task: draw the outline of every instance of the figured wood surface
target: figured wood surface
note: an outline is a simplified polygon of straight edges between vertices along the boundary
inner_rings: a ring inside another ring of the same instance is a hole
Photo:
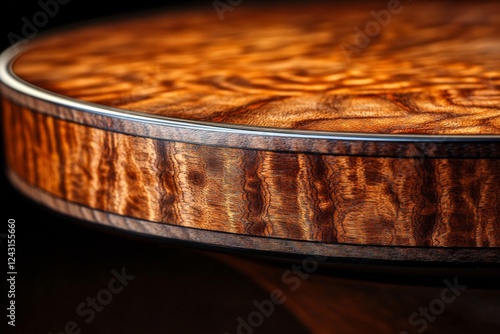
[[[317,131],[299,136],[294,136],[290,133],[283,133],[278,137],[276,131],[260,131],[244,130],[240,128],[207,126],[203,128],[197,127],[190,123],[181,121],[173,122],[161,122],[154,118],[146,118],[146,121],[134,118],[119,109],[107,113],[97,105],[98,113],[87,112],[88,104],[82,103],[76,107],[74,101],[69,101],[65,98],[59,99],[68,104],[61,104],[57,101],[48,101],[44,98],[53,96],[33,96],[25,92],[20,92],[5,85],[0,85],[0,92],[16,105],[60,119],[109,131],[150,138],[220,147],[262,150],[273,152],[308,153],[329,154],[347,156],[361,156],[411,158],[500,158],[500,137],[483,138],[474,136],[475,141],[461,138],[453,138],[449,135],[422,135],[418,138],[388,138],[384,135],[379,136],[383,138],[369,138],[363,135],[351,139],[347,132],[341,136],[337,134],[331,136],[326,131],[324,136],[316,136],[322,132]]]
[[[247,252],[266,252],[266,254],[282,254],[286,256],[303,256],[312,254],[326,257],[331,263],[346,260],[344,259],[377,262],[383,261],[419,263],[426,262],[491,264],[500,262],[497,248],[486,247],[474,248],[461,247],[457,248],[435,247],[399,247],[395,246],[387,247],[311,242],[269,237],[262,237],[205,230],[197,228],[189,228],[168,224],[143,220],[98,210],[62,199],[26,182],[10,169],[7,175],[17,189],[33,200],[59,213],[85,221],[123,231],[136,233],[145,236],[160,237],[170,241],[180,241],[193,243],[199,246],[230,249]]]
[[[260,7],[243,4],[226,14],[222,23],[214,10],[207,10],[172,13],[87,26],[43,38],[32,44],[33,50],[24,53],[14,64],[15,73],[30,83],[56,93],[82,100],[145,113],[199,121],[292,129],[390,134],[500,134],[499,103],[500,65],[498,37],[500,33],[500,12],[498,2],[489,3],[405,1],[390,14],[387,1],[310,4]],[[390,18],[371,33],[367,30],[375,20],[373,13],[388,12]],[[356,28],[368,32],[367,41],[359,40]],[[344,53],[347,43],[359,51]]]
[[[26,181],[66,200],[100,210],[130,217],[201,229],[247,235],[323,242],[368,245],[471,247],[500,247],[500,208],[499,204],[500,165],[498,159],[437,159],[366,157],[284,153],[216,147],[151,139],[110,132],[56,119],[5,103],[4,108],[4,130],[11,143],[8,149],[8,165]]]
[[[32,198],[62,213],[136,232],[229,247],[353,258],[435,261],[499,262],[500,238],[500,147],[498,83],[497,3],[458,4],[450,10],[447,3],[407,4],[374,41],[350,62],[326,50],[346,39],[350,28],[365,22],[375,3],[338,6],[329,5],[257,9],[238,6],[234,18],[213,22],[213,13],[195,11],[89,26],[48,35],[27,45],[2,74],[3,119],[9,175],[17,187]],[[341,131],[383,135],[428,134],[421,140],[415,137],[336,137],[322,131]],[[211,121],[199,126],[184,121]],[[156,116],[176,117],[174,121]],[[467,135],[465,139],[450,136]]]

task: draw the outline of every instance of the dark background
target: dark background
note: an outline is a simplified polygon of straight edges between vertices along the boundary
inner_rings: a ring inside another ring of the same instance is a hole
[[[84,333],[235,333],[237,316],[248,314],[255,309],[251,301],[268,299],[268,293],[244,275],[214,258],[214,251],[160,240],[133,236],[62,217],[39,206],[19,194],[5,178],[2,137],[0,157],[2,169],[0,174],[1,210],[0,233],[6,234],[7,219],[16,219],[16,265],[18,274],[16,284],[16,329],[7,328],[5,316],[2,311],[0,328],[6,328],[13,333],[60,333],[68,321],[76,321]],[[114,3],[92,0],[72,0],[67,4],[61,5],[58,12],[40,32],[70,24],[98,19],[114,15],[154,10],[160,8],[165,10],[195,6],[215,12],[211,0],[197,1],[156,1],[146,0]],[[125,289],[114,297],[113,301],[87,325],[75,310],[76,306],[107,286],[113,269],[119,271],[123,268],[135,277]],[[9,46],[8,34],[12,32],[20,36],[24,17],[30,19],[40,8],[37,0],[29,1],[5,1],[0,4],[0,51]],[[438,285],[454,270],[461,270],[459,265],[421,269],[419,276],[414,270],[394,276],[400,265],[394,265],[390,270],[392,280],[402,284],[416,281]],[[307,333],[301,324],[283,307],[278,307],[275,314],[254,333]],[[385,281],[388,268],[375,265],[368,274],[355,267],[344,268],[335,271],[335,275]],[[473,266],[465,269],[477,287],[491,287],[498,283],[496,274],[479,266]],[[1,238],[2,268],[6,266],[6,238]],[[0,292],[2,310],[6,308],[5,287]],[[6,268],[1,275],[5,277]]]
[[[3,136],[2,137],[0,186],[1,194],[1,234],[7,233],[7,219],[16,219],[16,265],[17,269],[16,294],[16,329],[6,326],[7,289],[2,285],[0,333],[6,328],[9,333],[60,333],[68,321],[76,321],[84,333],[214,333],[235,332],[238,316],[250,313],[254,308],[251,301],[268,298],[269,294],[238,272],[211,257],[210,252],[192,247],[116,233],[107,229],[94,228],[58,215],[45,209],[26,199],[13,188],[6,179],[4,171]],[[116,15],[160,9],[167,10],[192,6],[214,10],[211,1],[157,1],[109,2],[90,0],[71,0],[68,4],[60,5],[59,11],[40,32],[66,25]],[[111,270],[122,270],[136,277],[121,293],[114,296],[113,301],[87,325],[75,310],[76,306],[106,287],[112,276]],[[7,1],[0,3],[0,47],[2,51],[10,45],[8,33],[22,35],[23,17],[30,19],[40,8],[38,1]],[[282,308],[278,308],[270,321],[258,329],[262,333],[304,333],[304,328]],[[2,280],[4,285],[6,272],[6,238],[1,238]]]

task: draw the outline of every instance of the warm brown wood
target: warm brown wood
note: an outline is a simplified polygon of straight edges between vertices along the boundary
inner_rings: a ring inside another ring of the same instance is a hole
[[[370,38],[371,42],[348,62],[341,48],[344,42],[356,47],[354,27],[364,30],[366,24],[376,19],[369,12],[387,11],[388,1],[364,3],[330,3],[257,8],[243,4],[227,14],[222,23],[213,10],[172,13],[128,21],[107,23],[61,33],[32,44],[34,49],[23,54],[14,64],[15,72],[29,82],[59,94],[109,106],[184,119],[280,128],[371,133],[480,134],[500,134],[499,104],[500,66],[498,43],[500,12],[498,3],[436,2],[419,1],[402,3],[400,12],[391,16],[389,24],[381,29],[380,34]]]
[[[101,130],[59,120],[5,103],[4,108],[5,135],[12,142],[8,149],[8,165],[26,181],[58,197],[100,210],[136,218],[215,231],[300,240],[366,245],[471,247],[500,247],[500,208],[498,204],[500,173],[499,159],[435,159],[362,157],[285,153],[214,147],[137,137]]]
[[[500,245],[500,133],[498,51],[495,45],[500,22],[497,3],[457,4],[450,13],[446,2],[432,3],[404,4],[404,8],[372,43],[348,63],[339,50],[339,43],[352,40],[352,27],[367,23],[376,4],[266,8],[239,7],[221,24],[213,12],[187,12],[86,27],[50,35],[35,41],[14,60],[13,73],[50,95],[32,94],[6,81],[2,85],[7,160],[13,182],[29,196],[63,213],[134,231],[175,238],[235,247],[237,236],[270,238],[269,243],[253,240],[244,247],[278,252],[378,259],[445,261],[498,262]],[[403,138],[342,138],[348,131],[363,134],[430,134],[439,136]],[[190,228],[227,234],[227,240],[215,241],[179,231],[172,227]],[[383,250],[345,250],[343,246],[391,246]],[[340,131],[341,138],[321,137],[324,131]],[[426,254],[422,248],[401,249],[408,246],[436,248]],[[181,120],[213,122],[197,126]],[[461,247],[458,251],[441,252],[442,248]],[[162,116],[176,117],[181,123],[170,122]],[[419,31],[418,36],[408,37],[407,31]],[[53,92],[63,97],[62,102],[54,98]],[[449,135],[470,135],[458,139]]]
[[[455,263],[499,263],[498,249],[489,247],[471,248],[423,247],[401,247],[393,246],[387,247],[311,242],[269,237],[260,237],[222,232],[210,231],[194,228],[189,228],[168,224],[138,219],[94,209],[68,201],[50,194],[26,182],[10,170],[8,176],[11,181],[22,193],[49,208],[66,215],[78,218],[87,222],[91,222],[129,232],[134,232],[144,235],[161,237],[171,240],[189,241],[200,245],[236,249],[240,251],[256,251],[277,254],[300,256],[312,254],[325,257],[330,261],[335,262],[347,258],[351,260],[374,261],[450,262]]]
[[[155,118],[147,122],[143,122],[136,120],[86,112],[68,106],[52,103],[39,98],[20,93],[4,85],[0,85],[0,90],[16,105],[61,119],[110,131],[124,133],[136,136],[222,147],[240,148],[282,152],[315,153],[348,156],[408,157],[413,158],[438,157],[453,158],[500,158],[500,151],[499,138],[492,138],[476,141],[452,140],[451,136],[424,136],[425,141],[421,141],[411,138],[403,142],[396,140],[378,140],[364,137],[360,140],[345,139],[340,137],[334,139],[310,136],[295,137],[284,132],[282,136],[274,136],[277,131],[270,131],[258,133],[251,131],[242,132],[240,128],[229,128],[236,131],[213,131],[209,129],[201,129],[189,126],[180,127],[166,123],[157,123]],[[310,134],[330,134],[316,131]],[[258,130],[264,128],[254,128]]]

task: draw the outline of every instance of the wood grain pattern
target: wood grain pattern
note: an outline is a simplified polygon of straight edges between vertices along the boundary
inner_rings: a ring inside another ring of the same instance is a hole
[[[164,122],[160,123],[157,119],[151,118],[145,121],[137,119],[127,119],[130,115],[123,112],[117,115],[128,117],[117,117],[116,113],[109,115],[102,113],[91,113],[86,111],[87,104],[82,104],[81,108],[77,108],[71,104],[65,105],[44,100],[43,97],[36,97],[19,92],[1,83],[0,90],[4,96],[16,105],[64,120],[81,124],[109,131],[150,138],[221,147],[263,150],[267,151],[328,154],[348,156],[361,156],[411,158],[500,158],[500,137],[478,138],[474,141],[453,137],[449,135],[428,135],[406,139],[389,140],[385,139],[379,140],[362,136],[355,140],[337,133],[330,139],[327,133],[316,131],[300,137],[293,136],[293,132],[282,133],[279,137],[274,131],[262,132],[247,130],[241,128],[209,127],[202,129],[195,127],[190,123],[177,122],[182,126]],[[327,137],[319,136],[326,133]]]
[[[164,141],[110,132],[60,120],[17,107],[7,102],[4,106],[4,131],[11,144],[7,149],[9,166],[26,181],[52,194],[78,204],[121,215],[182,226],[224,232],[299,240],[368,245],[471,247],[500,247],[500,208],[499,204],[500,159],[437,159],[365,157],[283,153],[225,148]]]
[[[403,260],[498,262],[500,245],[500,79],[497,36],[500,20],[497,2],[468,4],[460,2],[449,9],[449,2],[421,2],[408,4],[350,64],[337,52],[328,52],[353,37],[352,28],[368,22],[375,3],[348,5],[329,4],[257,8],[241,6],[222,24],[212,12],[199,11],[172,13],[76,28],[42,37],[13,57],[12,69],[2,69],[3,120],[9,174],[14,183],[31,197],[63,213],[134,231],[231,247],[261,249],[276,252]]]
[[[86,27],[48,36],[32,44],[33,50],[24,53],[14,64],[14,70],[23,79],[47,90],[78,99],[114,107],[183,119],[290,129],[393,134],[500,134],[499,104],[500,68],[498,35],[500,31],[500,12],[498,3],[460,3],[418,1],[402,4],[402,12],[391,15],[390,22],[348,63],[340,47],[341,43],[355,44],[355,26],[363,30],[366,24],[375,20],[370,11],[387,10],[387,1],[341,4],[337,3],[258,7],[242,4],[221,23],[215,12],[207,10],[165,14]]]
[[[255,251],[288,256],[302,256],[313,255],[326,257],[325,263],[338,263],[345,260],[377,263],[391,261],[391,263],[422,263],[429,262],[473,264],[492,264],[499,263],[498,249],[490,247],[459,248],[437,247],[402,247],[394,246],[388,247],[340,244],[302,241],[269,237],[260,237],[222,232],[210,231],[194,228],[189,228],[168,224],[143,220],[94,209],[89,207],[73,203],[51,194],[26,182],[10,169],[7,175],[16,188],[31,199],[59,213],[85,221],[127,232],[137,233],[144,236],[162,237],[163,239],[194,243],[198,246],[213,247],[243,251],[247,253]]]

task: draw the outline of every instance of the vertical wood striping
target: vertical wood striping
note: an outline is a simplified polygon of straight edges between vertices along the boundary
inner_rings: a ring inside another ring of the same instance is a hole
[[[259,236],[337,243],[404,246],[483,247],[500,247],[500,159],[397,158],[285,153],[217,147],[159,140],[111,132],[53,118],[4,102],[4,133],[9,143],[6,148],[8,166],[27,182],[62,199],[100,210],[136,218],[202,229]]]

